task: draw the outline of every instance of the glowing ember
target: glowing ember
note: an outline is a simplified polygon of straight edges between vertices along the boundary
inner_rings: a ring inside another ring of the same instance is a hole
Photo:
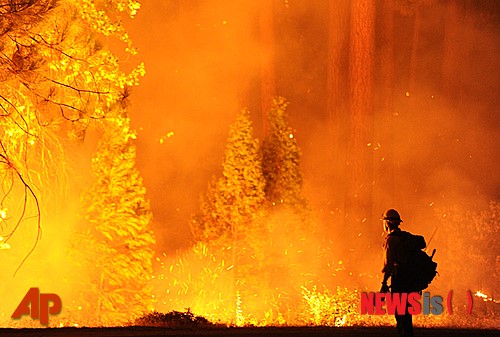
[[[496,300],[491,297],[490,297],[484,293],[480,290],[477,290],[475,294],[473,295],[475,296],[483,299],[483,301],[487,302],[491,302],[499,304],[500,302],[499,300]]]
[[[160,144],[162,144],[169,138],[174,136],[174,132],[172,131],[165,134],[167,135],[162,137],[158,140]]]

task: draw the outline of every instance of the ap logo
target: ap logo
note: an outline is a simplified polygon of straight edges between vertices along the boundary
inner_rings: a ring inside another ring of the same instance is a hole
[[[61,298],[56,294],[48,294],[40,293],[39,288],[30,288],[25,296],[12,315],[11,318],[16,319],[20,319],[24,315],[29,315],[33,319],[40,320],[41,325],[47,325],[49,322],[49,315],[55,315],[59,314],[62,308]]]

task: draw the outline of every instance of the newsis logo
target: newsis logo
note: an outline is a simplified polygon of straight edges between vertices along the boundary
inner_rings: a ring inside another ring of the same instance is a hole
[[[403,315],[406,313],[406,308],[408,308],[408,313],[412,315],[417,315],[421,314],[426,315],[442,315],[446,310],[449,314],[453,314],[452,303],[453,292],[450,290],[446,299],[438,295],[431,296],[430,292],[418,293],[366,293],[368,292],[361,293],[361,314],[378,315],[382,315],[387,314],[392,315],[396,314]],[[468,298],[467,313],[469,316],[472,311],[472,294],[470,291],[466,293]]]
[[[48,325],[50,315],[56,315],[60,313],[62,309],[62,305],[60,297],[56,294],[50,293],[40,293],[39,288],[30,288],[10,318],[15,319],[20,319],[24,315],[28,315],[35,320],[40,320],[40,324],[44,325]]]

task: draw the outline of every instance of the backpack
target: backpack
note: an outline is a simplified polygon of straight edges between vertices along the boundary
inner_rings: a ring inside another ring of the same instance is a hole
[[[402,243],[406,250],[407,258],[407,262],[405,268],[405,272],[407,275],[405,284],[411,292],[418,292],[426,289],[433,280],[437,274],[437,263],[433,259],[435,252],[435,248],[431,256],[422,250],[426,246],[424,237],[406,232],[400,232],[402,233],[401,237]]]

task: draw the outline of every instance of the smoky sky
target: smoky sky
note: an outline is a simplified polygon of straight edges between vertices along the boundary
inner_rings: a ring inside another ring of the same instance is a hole
[[[144,179],[154,214],[154,227],[161,250],[170,252],[190,246],[189,218],[198,209],[200,195],[205,192],[210,178],[219,175],[229,126],[241,108],[248,107],[251,111],[257,136],[262,136],[262,120],[260,108],[260,59],[269,52],[259,39],[259,14],[262,9],[259,1],[144,1],[136,18],[124,23],[139,52],[138,58],[146,63],[147,74],[132,94],[130,111],[133,125],[138,131],[137,165]],[[394,79],[393,83],[394,121],[390,130],[374,121],[374,145],[391,132],[394,146],[394,192],[376,185],[373,212],[381,214],[386,207],[397,207],[413,222],[424,222],[433,205],[457,204],[473,209],[490,200],[499,200],[500,182],[496,173],[499,161],[498,118],[499,94],[499,6],[494,0],[462,3],[462,20],[455,25],[460,26],[460,61],[452,71],[458,90],[453,96],[444,96],[442,88],[442,74],[446,11],[445,3],[436,1],[422,4],[415,55],[411,62],[415,17],[411,10],[398,9],[394,13]],[[303,153],[304,191],[328,228],[343,204],[339,183],[343,171],[337,167],[342,158],[331,161],[326,111],[328,39],[328,1],[291,1],[274,1],[274,64],[277,94],[290,100],[289,120]],[[384,60],[376,58],[374,62],[374,93],[379,85],[377,72]],[[382,152],[387,144],[380,143],[380,152],[374,155],[375,167],[384,157]],[[380,28],[381,12],[377,8],[376,35]],[[410,76],[412,63],[416,72]],[[340,146],[347,146],[346,138]]]

